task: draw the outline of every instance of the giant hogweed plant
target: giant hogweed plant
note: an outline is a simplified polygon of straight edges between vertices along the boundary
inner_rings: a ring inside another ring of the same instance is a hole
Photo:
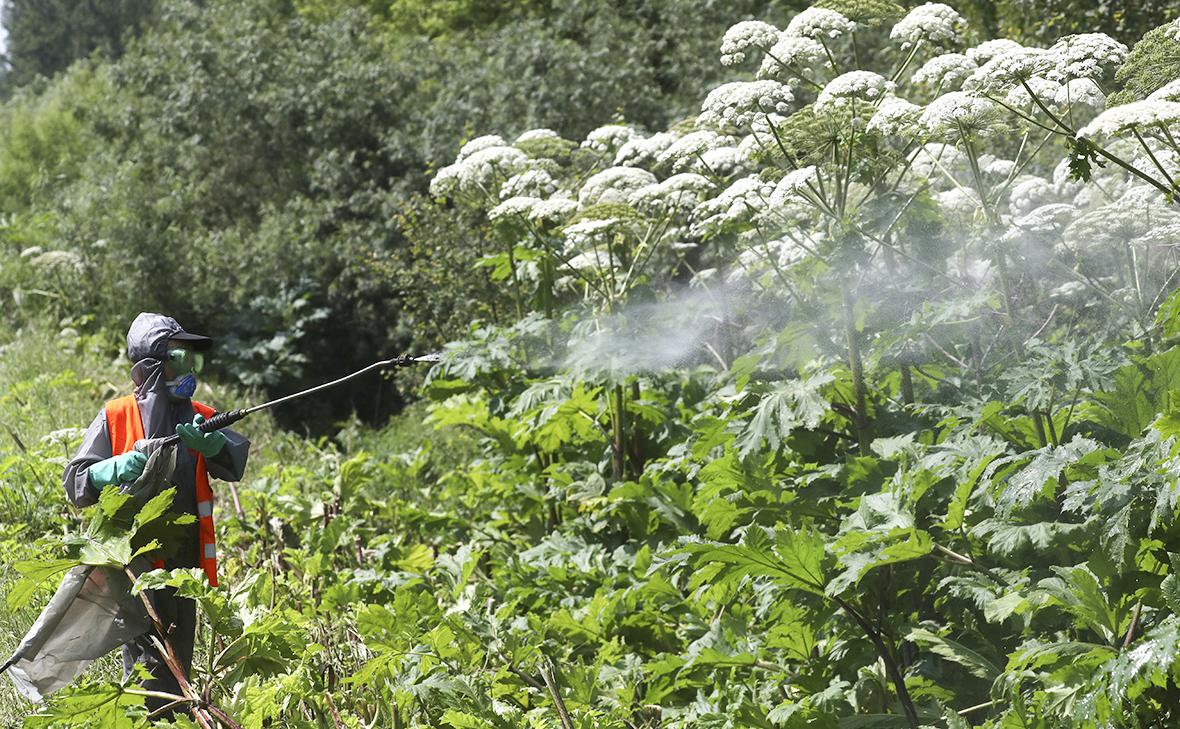
[[[886,706],[915,727],[942,699],[914,673],[913,650],[935,655],[992,684],[977,704],[945,721],[974,721],[974,711],[1046,721],[1121,720],[1129,706],[1102,681],[1128,669],[1123,654],[1141,634],[1154,579],[1170,571],[1158,548],[1129,554],[1130,545],[1170,527],[1167,507],[1145,522],[1132,520],[1133,507],[1106,493],[1124,454],[1157,447],[1155,459],[1170,460],[1170,442],[1154,416],[1169,408],[1171,309],[1177,266],[1171,192],[1177,165],[1168,83],[1140,101],[1105,108],[1119,84],[1137,88],[1126,46],[1098,33],[1071,36],[1041,50],[1000,39],[971,45],[962,16],[934,2],[905,13],[894,4],[830,2],[795,15],[784,31],[756,20],[735,24],[722,42],[722,63],[755,69],[755,79],[728,83],[708,94],[698,118],[650,136],[618,124],[597,130],[562,160],[544,150],[574,146],[544,130],[527,131],[513,145],[498,137],[479,138],[435,179],[434,193],[462,197],[472,175],[500,173],[499,195],[483,184],[479,201],[508,246],[547,260],[512,283],[546,288],[546,302],[580,300],[610,312],[625,304],[633,283],[667,293],[680,280],[706,290],[723,282],[757,292],[759,304],[782,306],[783,330],[742,332],[751,353],[727,362],[693,418],[689,441],[649,455],[639,484],[672,472],[697,487],[704,537],[741,536],[739,542],[685,544],[672,562],[689,564],[697,598],[724,602],[760,588],[827,622],[807,630],[827,635],[855,634],[872,649]],[[1034,618],[1043,608],[1081,616],[1080,595],[1106,580],[1139,586],[1104,596],[1102,640],[1087,644],[1090,671],[1054,673]],[[721,458],[767,460],[779,499],[797,500],[814,488],[843,485],[851,515],[837,503],[804,517],[787,509],[741,506],[751,487],[742,477],[711,493],[694,458]],[[992,656],[1013,656],[1008,668],[921,622],[925,610],[982,610],[963,627],[980,636],[1017,614],[1006,607],[1021,605],[1027,649],[991,643]],[[934,594],[892,586],[898,574],[941,582]],[[1053,547],[1043,572],[1019,568],[1019,556]],[[469,154],[488,145],[512,165],[472,165]],[[1103,534],[1104,509],[1117,503],[1121,528]],[[532,410],[543,421],[560,407],[562,388],[547,389],[559,399]],[[1152,33],[1143,44],[1177,44],[1169,26]],[[1042,706],[1070,683],[1081,700]],[[966,575],[929,572],[933,560],[965,570]],[[886,604],[917,621],[890,625]],[[788,699],[777,720],[812,705]],[[785,367],[799,378],[770,384]]]

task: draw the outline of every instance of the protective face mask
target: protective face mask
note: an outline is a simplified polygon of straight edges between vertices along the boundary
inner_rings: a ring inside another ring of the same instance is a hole
[[[190,373],[178,378],[166,382],[170,395],[178,399],[190,399],[195,392],[197,384],[197,380],[194,374]]]

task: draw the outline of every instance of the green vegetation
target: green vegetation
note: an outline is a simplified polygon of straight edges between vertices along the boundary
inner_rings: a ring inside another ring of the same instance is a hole
[[[1180,684],[1178,461],[1180,457],[1180,220],[1173,198],[1180,175],[1180,29],[1165,4],[974,3],[960,9],[870,0],[823,0],[808,10],[789,3],[573,2],[171,2],[159,5],[121,53],[97,54],[17,90],[0,110],[0,297],[13,303],[0,313],[0,594],[0,652],[13,648],[53,587],[37,570],[86,560],[119,566],[167,516],[152,504],[138,518],[112,493],[95,516],[66,507],[59,475],[100,403],[129,388],[119,337],[135,312],[160,308],[220,342],[200,399],[225,409],[322,380],[402,349],[442,349],[438,367],[366,382],[241,426],[254,443],[246,480],[217,490],[222,589],[182,570],[142,575],[139,588],[172,587],[198,601],[202,617],[193,680],[202,701],[245,727],[653,728],[658,727],[1167,727],[1176,723]],[[0,714],[11,727],[148,726],[142,697],[108,657],[42,707],[29,707],[0,685]],[[999,32],[1046,50],[987,40]],[[1056,36],[1102,27],[1117,35]]]

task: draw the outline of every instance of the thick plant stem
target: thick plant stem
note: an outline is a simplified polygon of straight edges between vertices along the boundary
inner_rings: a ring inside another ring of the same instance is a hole
[[[559,716],[563,729],[574,729],[574,724],[562,697],[557,683],[553,664],[547,656],[543,661],[540,668],[541,674]]]
[[[872,437],[868,421],[867,398],[859,338],[859,334],[856,328],[854,300],[850,287],[846,283],[843,290],[843,313],[849,365],[853,381],[854,407],[854,426],[860,452],[864,454],[868,453]]]
[[[158,636],[152,636],[152,641],[163,660],[177,681],[181,693],[191,704],[190,709],[197,724],[202,729],[212,729],[214,714],[218,721],[233,729],[243,729],[238,723],[222,711],[204,702],[189,682],[187,676],[167,638],[168,630],[164,625],[145,591],[141,590],[140,597]],[[124,567],[124,571],[134,584],[136,576],[129,568]]]
[[[915,399],[912,374],[909,366],[903,365],[900,369],[901,387],[901,391],[903,402],[908,405],[914,403]]]
[[[1005,253],[1001,252],[996,255],[995,260],[999,276],[1004,303],[1006,317],[1010,322],[1013,318],[1014,306],[1010,278]]]
[[[1042,412],[1034,410],[1031,415],[1039,443],[1040,448],[1044,448],[1048,445],[1048,441],[1041,413]]]
[[[628,444],[629,448],[627,455],[631,464],[631,474],[636,478],[643,473],[645,465],[644,440],[640,431],[632,428]],[[630,396],[632,402],[639,402],[641,395],[641,388],[638,380],[632,380]]]
[[[876,628],[855,608],[847,602],[839,598],[833,598],[837,605],[859,625],[873,644],[879,656],[885,665],[887,675],[893,684],[903,711],[911,729],[917,729],[920,725],[917,713],[894,653],[886,643],[884,638]]]
[[[611,439],[612,461],[612,471],[615,478],[620,479],[625,476],[626,453],[625,440],[625,411],[623,387],[621,383],[615,385],[612,394],[612,435]]]
[[[507,247],[507,252],[513,288],[513,297],[516,314],[518,320],[523,318],[523,308],[521,292],[521,286],[518,275],[513,245],[510,242]]]

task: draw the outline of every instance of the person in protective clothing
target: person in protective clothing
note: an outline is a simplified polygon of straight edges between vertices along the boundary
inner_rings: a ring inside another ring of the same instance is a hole
[[[192,399],[203,354],[213,344],[210,338],[188,333],[171,317],[150,313],[139,313],[127,332],[127,354],[133,364],[130,375],[135,386],[134,395],[107,403],[89,426],[78,453],[65,469],[63,483],[68,499],[79,508],[97,503],[101,490],[135,480],[143,470],[147,456],[130,449],[134,438],[161,438],[176,433],[181,439],[174,472],[168,483],[176,488],[172,511],[197,515],[197,521],[186,527],[173,556],[157,566],[165,569],[203,567],[211,583],[216,585],[216,561],[208,477],[237,482],[244,472],[250,442],[230,429],[201,434],[197,426],[215,412]],[[151,601],[164,626],[171,629],[169,640],[186,672],[190,672],[196,628],[195,602],[175,596],[170,589],[152,591]],[[143,684],[145,689],[180,694],[176,680],[146,634],[123,646],[124,681],[130,676],[134,664],[141,662],[154,677]],[[149,708],[155,709],[167,702],[149,699]]]

